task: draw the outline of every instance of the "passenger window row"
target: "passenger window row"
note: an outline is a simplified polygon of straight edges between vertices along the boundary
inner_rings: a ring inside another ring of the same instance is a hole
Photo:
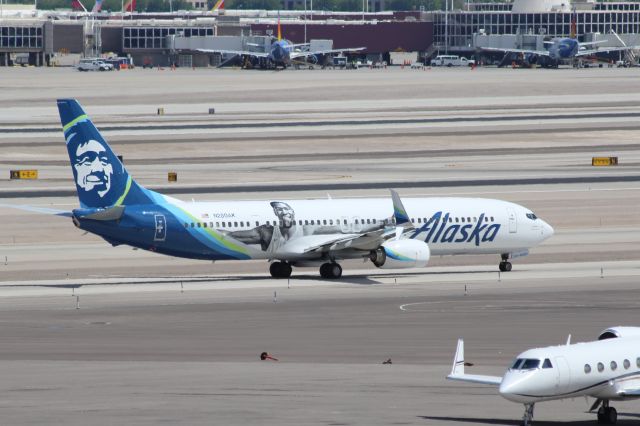
[[[448,220],[449,223],[474,223],[478,221],[478,217],[449,217]],[[415,224],[416,222],[419,224],[424,223],[426,224],[434,218],[429,219],[425,218],[411,218],[411,222]],[[493,222],[495,221],[493,216],[484,216],[484,222]]]
[[[320,225],[329,226],[342,224],[346,225],[350,222],[346,219],[336,219],[335,221],[332,219],[315,220],[298,220],[297,224],[301,226],[306,225]],[[250,221],[224,221],[222,222],[215,222],[215,228],[236,228],[253,227]],[[184,222],[184,228],[208,228],[206,227],[214,228],[214,222]],[[374,225],[384,222],[377,219],[355,219],[353,223],[364,225]],[[283,226],[282,221],[277,221],[265,221],[264,225]],[[255,225],[256,227],[260,226],[260,222],[255,220]]]
[[[612,361],[608,364],[611,371],[615,371],[618,367],[617,361]],[[627,359],[623,359],[623,367],[626,371],[631,367],[631,362]],[[596,365],[598,372],[603,372],[605,368],[604,364],[602,362],[598,362]],[[585,364],[584,369],[585,374],[591,373],[592,369],[590,364]],[[636,360],[636,366],[640,369],[640,356]]]

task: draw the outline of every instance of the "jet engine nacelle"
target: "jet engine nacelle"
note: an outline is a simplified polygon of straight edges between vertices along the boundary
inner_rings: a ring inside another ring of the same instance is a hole
[[[423,267],[427,265],[430,257],[430,250],[428,245],[422,241],[411,239],[398,240],[387,241],[377,249],[370,252],[370,259],[376,267],[384,269],[397,269]]]
[[[619,326],[615,327],[612,327],[605,330],[599,335],[598,340],[601,340],[613,338],[623,338],[633,337],[640,338],[640,327],[632,327]]]

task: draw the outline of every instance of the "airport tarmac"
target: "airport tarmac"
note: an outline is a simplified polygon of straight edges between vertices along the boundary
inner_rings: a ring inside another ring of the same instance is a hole
[[[491,387],[445,382],[458,337],[465,337],[467,356],[477,374],[500,374],[516,353],[533,346],[563,343],[571,332],[575,341],[592,339],[607,326],[637,324],[637,284],[640,271],[640,151],[637,139],[640,96],[637,69],[537,70],[458,69],[259,72],[231,70],[137,70],[115,73],[78,73],[68,69],[0,69],[0,355],[2,424],[262,424],[391,425],[517,424],[523,407],[501,399]],[[515,259],[513,273],[497,274],[498,256],[435,257],[427,269],[416,271],[381,271],[360,262],[345,262],[343,280],[321,282],[316,269],[296,269],[290,282],[269,280],[266,261],[206,262],[172,258],[110,245],[75,229],[69,219],[13,208],[20,206],[69,211],[77,206],[54,99],[77,96],[139,182],[186,200],[388,196],[387,187],[398,188],[402,196],[456,195],[506,199],[526,206],[554,226],[555,236],[523,258]],[[538,424],[594,424],[584,399],[539,404],[536,409]],[[640,407],[637,403],[617,403],[621,424],[637,424]],[[9,181],[10,168],[38,168],[38,181]],[[591,156],[619,156],[619,167],[591,167]],[[280,358],[279,362],[259,362],[262,350]],[[178,183],[167,183],[168,171],[178,172]]]

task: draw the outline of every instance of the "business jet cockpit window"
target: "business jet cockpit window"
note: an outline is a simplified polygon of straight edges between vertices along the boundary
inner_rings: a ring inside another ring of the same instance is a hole
[[[529,370],[538,368],[540,365],[540,360],[538,359],[517,359],[514,363],[511,368],[513,370]]]
[[[531,220],[536,220],[537,218],[537,216],[533,213],[526,213],[526,217],[530,219]]]

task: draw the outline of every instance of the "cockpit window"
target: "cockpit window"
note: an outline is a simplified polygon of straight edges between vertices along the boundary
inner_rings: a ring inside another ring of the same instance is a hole
[[[537,216],[533,213],[526,213],[526,217],[530,219],[531,220],[536,220],[537,218]]]
[[[516,359],[511,368],[511,369],[516,370],[524,370],[535,369],[539,367],[540,365],[540,360],[536,359]]]
[[[542,369],[548,369],[553,368],[551,361],[549,359],[545,359],[543,363]]]
[[[540,364],[540,360],[536,359],[526,359],[524,363],[522,364],[521,369],[534,369],[538,368]]]

